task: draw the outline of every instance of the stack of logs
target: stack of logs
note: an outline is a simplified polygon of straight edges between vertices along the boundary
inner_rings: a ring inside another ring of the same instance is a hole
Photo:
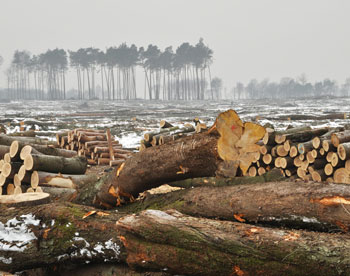
[[[156,131],[152,132],[148,132],[144,134],[144,139],[141,140],[139,150],[141,151],[148,147],[162,145],[171,141],[173,141],[186,136],[191,135],[195,133],[199,133],[207,129],[206,123],[201,123],[199,119],[195,118],[193,121],[195,125],[188,123],[184,124],[182,127],[178,126],[174,126],[170,123],[164,120],[161,120],[159,125],[160,129]]]
[[[341,128],[333,129],[325,127],[316,129],[312,129],[309,127],[303,127],[299,128],[293,128],[283,131],[277,131],[267,128],[266,134],[260,144],[260,156],[256,158],[246,174],[252,176],[261,175],[275,167],[280,168],[283,174],[287,177],[299,178],[305,180],[312,180],[320,182],[322,181],[340,183],[350,183],[350,131],[345,131]]]
[[[132,152],[129,150],[123,149],[121,144],[117,141],[114,138],[110,133],[110,129],[105,130],[87,129],[74,129],[74,130],[66,132],[57,133],[56,136],[57,144],[62,148],[71,150],[77,152],[79,156],[85,156],[89,165],[103,165],[118,166],[124,162],[130,156]]]
[[[43,139],[28,137],[12,137],[5,135],[0,135],[0,195],[20,195],[23,193],[38,193],[45,192],[51,194],[61,193],[63,191],[56,191],[55,188],[60,188],[73,189],[77,187],[77,183],[86,182],[90,177],[85,174],[87,166],[86,158],[77,156],[77,152],[69,150],[56,148],[48,141]],[[97,181],[95,175],[93,181]]]

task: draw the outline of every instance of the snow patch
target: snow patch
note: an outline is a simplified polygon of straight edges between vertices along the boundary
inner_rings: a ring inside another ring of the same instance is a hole
[[[162,219],[171,220],[176,220],[176,217],[170,215],[162,211],[158,210],[147,210],[145,211],[146,215],[149,215],[158,217]]]
[[[61,255],[57,257],[57,260],[60,261],[61,259],[65,259],[69,258],[69,255],[67,254],[63,254],[65,255]]]
[[[26,249],[26,245],[30,243],[32,240],[36,240],[37,238],[28,226],[31,225],[37,226],[40,224],[40,220],[35,219],[35,216],[30,213],[26,215],[22,215],[20,221],[16,218],[10,219],[4,224],[0,222],[0,251],[17,251],[22,252]]]
[[[105,252],[103,250],[104,248],[102,244],[98,243],[93,249],[95,251],[98,253],[104,254],[103,253]]]
[[[106,242],[105,243],[105,248],[114,251],[115,255],[115,258],[118,259],[120,252],[120,247],[110,239]]]
[[[1,257],[0,255],[0,261],[4,263],[5,264],[11,264],[12,262],[12,258],[11,257],[9,258]]]
[[[140,142],[143,137],[143,134],[131,133],[127,133],[129,134],[126,134],[121,137],[116,137],[116,138],[123,147],[128,148],[135,148],[140,146]]]
[[[85,246],[88,247],[91,245],[83,238],[81,237],[75,237],[74,236],[73,241],[84,241],[85,242]]]
[[[298,216],[292,215],[293,220],[294,219],[298,219],[303,221],[301,222],[308,223],[315,223],[320,224],[321,222],[316,219],[317,218],[311,217],[311,218],[303,216]]]

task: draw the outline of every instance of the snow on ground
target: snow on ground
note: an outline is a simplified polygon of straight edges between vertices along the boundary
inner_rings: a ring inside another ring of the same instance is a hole
[[[173,124],[181,126],[185,123],[193,123],[193,119],[197,117],[203,122],[210,126],[214,123],[215,119],[220,112],[230,109],[234,109],[244,121],[256,121],[263,125],[270,123],[277,129],[285,129],[288,125],[297,126],[310,125],[314,128],[325,126],[337,127],[349,123],[349,119],[339,120],[278,120],[272,119],[280,116],[297,115],[297,114],[318,116],[336,113],[350,113],[350,98],[324,98],[320,99],[263,100],[243,100],[203,101],[173,101],[169,102],[161,101],[147,101],[143,100],[127,101],[35,101],[0,103],[0,124],[4,125],[8,132],[18,131],[20,122],[25,120],[27,129],[33,128],[43,132],[43,137],[54,139],[54,135],[49,136],[62,129],[72,129],[80,127],[105,129],[110,128],[112,133],[123,146],[129,148],[137,148],[144,133],[158,129],[160,120],[164,119]]]

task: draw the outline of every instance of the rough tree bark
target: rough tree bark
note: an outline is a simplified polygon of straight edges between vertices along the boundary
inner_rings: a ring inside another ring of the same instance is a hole
[[[81,157],[65,158],[60,156],[42,155],[30,154],[25,157],[24,162],[25,169],[29,171],[32,170],[40,170],[48,172],[58,173],[73,174],[84,174],[86,170],[87,162],[85,157]]]
[[[348,185],[310,182],[309,183],[288,181],[290,182],[276,182],[220,187],[198,187],[160,195],[148,195],[144,200],[125,206],[120,209],[125,212],[137,212],[148,208],[153,209],[175,209],[189,215],[228,220],[244,221],[250,223],[258,223],[323,231],[340,231],[347,232],[350,228],[350,191]]]
[[[39,206],[4,210],[0,215],[0,261],[0,270],[15,272],[28,268],[58,265],[83,264],[92,261],[96,263],[108,262],[112,263],[127,262],[129,266],[154,271],[165,270],[171,274],[192,275],[330,275],[337,275],[348,272],[350,268],[350,240],[345,238],[345,234],[333,234],[259,227],[241,223],[190,217],[173,210],[165,212],[156,210],[146,210],[137,215],[128,215],[118,212],[98,213],[95,209],[73,204],[50,204]],[[91,210],[93,214],[84,218]],[[11,238],[6,238],[10,232]]]
[[[95,262],[118,262],[125,259],[120,241],[117,234],[116,222],[122,215],[111,211],[107,216],[95,214],[91,217],[83,218],[86,213],[95,209],[89,207],[71,204],[56,204],[58,203],[22,208],[16,208],[2,209],[0,215],[0,270],[15,272],[30,268],[61,264]]]
[[[331,234],[292,230],[286,230],[258,227],[241,223],[227,222],[189,217],[173,210],[165,212],[152,210],[146,210],[137,215],[131,215],[120,219],[117,223],[117,227],[120,233],[120,237],[127,251],[127,262],[130,267],[148,269],[165,269],[172,274],[189,275],[296,275],[338,275],[342,273],[348,274],[350,267],[350,240],[339,234]]]
[[[127,159],[118,171],[113,182],[113,186],[124,193],[129,194],[135,197],[141,192],[169,182],[189,178],[210,176],[214,176],[220,161],[217,152],[217,142],[218,136],[215,134],[199,133],[161,146],[148,148],[141,152],[134,154],[132,158]],[[100,198],[103,199],[103,194],[100,192]]]

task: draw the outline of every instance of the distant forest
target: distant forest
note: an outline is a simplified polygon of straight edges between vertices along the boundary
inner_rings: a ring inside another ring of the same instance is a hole
[[[308,82],[305,73],[296,78],[282,78],[279,83],[275,82],[271,82],[267,79],[260,82],[255,79],[251,80],[248,84],[244,85],[242,82],[237,82],[234,88],[231,89],[230,94],[231,99],[266,99],[289,98],[315,97],[332,96],[350,96],[350,78],[346,79],[344,84],[338,85],[336,81],[327,78],[322,81],[313,83]]]
[[[271,82],[267,79],[260,81],[253,79],[247,84],[238,81],[232,89],[222,94],[223,83],[220,78],[211,76],[210,66],[213,62],[213,52],[201,38],[195,46],[184,42],[174,51],[172,45],[161,51],[158,46],[151,44],[146,48],[133,45],[129,46],[125,43],[102,50],[92,47],[79,49],[75,51],[60,49],[47,50],[44,54],[32,55],[27,50],[15,51],[9,67],[5,71],[7,82],[6,90],[0,91],[0,98],[19,100],[24,99],[51,100],[77,99],[84,100],[100,99],[105,100],[130,100],[138,98],[154,100],[175,100],[238,99],[291,98],[331,96],[350,96],[350,78],[346,79],[345,83],[339,85],[336,81],[328,79],[313,83],[309,82],[305,73],[296,78],[283,78],[278,82]],[[136,72],[142,73],[144,81],[143,87],[137,87]],[[74,89],[67,90],[67,79],[72,80],[72,76],[76,79]],[[0,55],[0,67],[4,59]]]
[[[133,45],[129,46],[124,43],[117,47],[109,47],[105,51],[95,48],[81,48],[76,51],[67,51],[60,49],[48,50],[44,53],[37,55],[32,55],[27,51],[15,51],[10,66],[5,72],[7,79],[6,97],[12,99],[38,99],[59,100],[73,98],[79,99],[126,100],[135,99],[141,95],[136,93],[136,67],[142,68],[144,76],[144,83],[143,98],[153,100],[193,100],[216,99],[220,98],[219,94],[223,82],[217,78],[211,78],[210,68],[213,58],[213,51],[201,40],[194,46],[183,42],[174,52],[171,46],[162,51],[155,45],[149,45],[146,49]],[[75,91],[67,91],[67,71],[75,71],[77,87]]]

